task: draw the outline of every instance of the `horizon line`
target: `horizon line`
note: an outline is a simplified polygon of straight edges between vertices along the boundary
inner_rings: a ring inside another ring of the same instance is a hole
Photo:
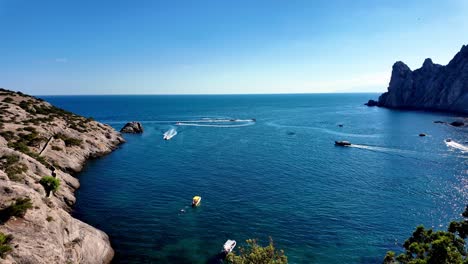
[[[202,96],[231,95],[298,95],[321,94],[380,94],[383,92],[314,92],[296,93],[293,92],[289,93],[176,93],[172,94],[166,93],[144,93],[138,94],[140,93],[130,94],[123,93],[109,94],[30,94],[36,96],[146,96],[150,95],[157,96]]]

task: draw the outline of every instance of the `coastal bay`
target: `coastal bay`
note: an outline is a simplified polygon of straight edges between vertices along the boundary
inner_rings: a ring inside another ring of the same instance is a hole
[[[399,111],[382,108],[368,108],[361,103],[376,94],[312,94],[306,95],[158,96],[55,96],[43,98],[56,105],[120,129],[127,121],[136,120],[143,124],[145,131],[140,135],[124,135],[127,142],[119,150],[99,159],[91,161],[78,176],[82,187],[77,192],[77,201],[73,215],[107,233],[115,250],[115,263],[205,263],[213,258],[227,239],[236,239],[241,246],[246,238],[258,238],[265,243],[270,235],[279,249],[284,249],[291,263],[380,263],[387,250],[399,251],[403,242],[419,223],[442,231],[451,220],[458,218],[468,200],[466,163],[467,153],[444,142],[448,137],[466,147],[467,129],[433,123],[437,120],[450,122],[461,117],[453,114]],[[206,119],[256,119],[255,123],[240,127],[192,126],[176,126],[177,121],[196,121]],[[200,208],[190,209],[191,197],[199,194],[203,199]],[[348,148],[334,147],[334,140],[348,140],[355,145]],[[168,142],[163,139],[164,133],[173,127],[179,133]],[[120,111],[123,104],[127,110]]]

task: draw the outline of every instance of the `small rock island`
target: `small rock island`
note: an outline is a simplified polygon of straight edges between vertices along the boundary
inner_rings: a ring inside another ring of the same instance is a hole
[[[445,66],[433,63],[431,59],[426,59],[421,68],[413,71],[404,63],[399,61],[393,65],[391,78],[388,90],[379,97],[378,101],[371,100],[365,105],[372,106],[377,106],[398,109],[431,110],[468,114],[468,45],[464,45],[451,61]]]
[[[80,171],[88,158],[98,157],[109,153],[124,141],[120,134],[109,126],[95,121],[91,118],[82,117],[56,107],[40,99],[17,92],[0,89],[0,235],[7,237],[4,258],[0,259],[2,263],[108,263],[112,260],[114,252],[105,233],[71,216],[70,211],[75,202],[74,192],[80,185],[77,179],[72,174]]]
[[[119,131],[122,133],[139,134],[144,132],[143,127],[140,122],[132,121],[133,122],[126,123],[123,128]]]

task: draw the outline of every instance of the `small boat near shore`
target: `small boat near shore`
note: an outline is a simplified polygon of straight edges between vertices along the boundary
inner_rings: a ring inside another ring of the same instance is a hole
[[[223,246],[223,252],[227,254],[231,252],[233,252],[231,251],[235,248],[236,244],[236,241],[234,240],[227,240]]]
[[[192,207],[197,207],[199,206],[201,201],[201,197],[199,196],[194,196],[192,200]]]
[[[335,141],[335,145],[338,146],[349,146],[352,144],[348,141]]]

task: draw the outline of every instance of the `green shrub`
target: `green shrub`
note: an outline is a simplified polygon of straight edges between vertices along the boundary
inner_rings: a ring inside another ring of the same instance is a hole
[[[2,102],[8,103],[12,103],[14,101],[13,98],[9,97],[5,97],[7,98],[4,98]]]
[[[10,234],[6,235],[4,233],[0,232],[0,258],[4,258],[6,254],[12,250],[12,248],[10,245],[10,243],[13,238],[14,237]]]
[[[0,136],[2,136],[5,140],[10,141],[14,139],[15,137],[14,133],[11,131],[2,131],[1,133],[0,131]]]
[[[46,221],[50,222],[54,220],[52,216],[47,216]]]
[[[10,180],[14,181],[18,181],[22,180],[22,178],[21,174],[27,171],[28,169],[26,165],[21,163],[19,163],[19,157],[15,155],[7,155],[0,158],[5,161],[2,164],[2,168],[5,172]]]
[[[65,146],[69,147],[74,146],[80,146],[82,144],[82,140],[74,138],[68,137],[66,135],[59,133],[60,134],[56,134],[55,137],[56,139],[60,139],[64,141],[65,145]]]
[[[60,180],[57,178],[50,176],[44,176],[40,181],[40,183],[44,188],[46,192],[46,197],[49,197],[52,192],[55,193],[59,188],[60,184]]]
[[[28,112],[32,111],[31,110],[30,103],[26,101],[21,101],[19,104],[20,107]]]
[[[33,132],[36,132],[36,129],[34,127],[28,126],[23,128],[25,131]]]
[[[12,216],[19,217],[24,217],[28,209],[32,208],[33,206],[31,201],[30,198],[17,198],[14,203],[5,208],[1,210],[0,211],[0,220],[1,222],[5,222],[9,220]]]
[[[13,149],[21,152],[26,154],[27,153],[30,151],[28,146],[27,145],[24,141],[17,141],[15,142],[10,142],[8,143],[8,147],[13,148]]]
[[[247,247],[239,247],[239,255],[234,252],[229,253],[226,258],[227,263],[236,264],[260,263],[263,264],[287,264],[288,262],[287,258],[284,254],[284,250],[276,250],[274,246],[271,237],[270,242],[268,246],[264,247],[257,244],[257,240],[251,239],[246,240]]]
[[[49,165],[45,158],[41,156],[37,153],[30,150],[28,146],[37,146],[43,141],[47,139],[38,136],[40,135],[36,132],[32,132],[28,134],[18,133],[19,139],[16,141],[11,141],[8,143],[8,147],[13,148],[13,149],[23,153],[35,159],[44,165],[47,166]]]
[[[405,252],[397,256],[394,252],[388,250],[383,262],[385,264],[396,264],[451,263],[468,263],[468,253],[465,240],[468,234],[468,205],[463,214],[465,220],[458,222],[455,221],[450,223],[448,231],[434,231],[431,229],[425,229],[422,225],[417,227],[410,238],[405,241],[403,245]]]
[[[58,146],[52,146],[51,149],[57,151],[62,151],[62,148]]]

